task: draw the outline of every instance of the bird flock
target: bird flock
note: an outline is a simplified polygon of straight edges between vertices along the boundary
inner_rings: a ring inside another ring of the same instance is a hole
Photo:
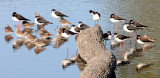
[[[53,34],[49,32],[45,29],[44,30],[44,26],[49,24],[53,24],[53,23],[47,20],[43,17],[37,12],[35,14],[35,22],[39,27],[40,25],[40,30],[39,34],[41,38],[42,39],[39,39],[35,36],[31,34],[33,32],[26,31],[28,32],[22,31],[21,30],[21,20],[22,22],[22,26],[25,28],[30,28],[34,26],[34,23],[27,22],[31,20],[29,19],[28,19],[19,14],[15,12],[13,12],[12,17],[13,20],[18,22],[18,25],[15,25],[16,30],[15,33],[18,37],[21,37],[18,40],[22,42],[14,42],[14,44],[17,44],[22,45],[23,41],[24,43],[23,37],[27,40],[26,43],[27,44],[28,44],[27,41],[33,43],[29,45],[34,45],[39,49],[44,50],[43,48],[39,48],[47,45],[47,43],[43,40],[46,39],[47,39],[53,35]],[[138,43],[143,45],[142,53],[144,50],[144,45],[154,41],[156,40],[152,38],[147,35],[142,36],[138,34],[137,35],[137,31],[141,30],[147,27],[149,27],[132,20],[129,20],[129,22],[124,24],[123,29],[125,31],[131,34],[129,35],[131,36],[127,36],[123,35],[117,33],[117,24],[118,22],[127,21],[127,19],[122,18],[114,14],[111,14],[109,20],[114,23],[115,23],[116,28],[115,26],[116,31],[114,34],[114,42],[115,40],[116,44],[120,44],[120,53],[121,51],[121,44],[123,44],[124,48],[124,53],[123,55],[124,57],[117,60],[117,65],[119,65],[125,62],[125,63],[129,60],[126,60],[125,55],[126,57],[125,50],[125,45],[124,41],[128,39],[130,39],[130,51],[132,50],[131,47],[132,46],[131,42],[131,38],[133,39],[131,35],[132,32],[134,32],[136,33],[136,37],[134,40]],[[84,30],[91,27],[87,26],[89,25],[84,24],[80,21],[79,20],[78,25],[71,25],[71,27],[68,27],[71,23],[65,19],[63,18],[70,17],[60,12],[55,10],[56,9],[52,9],[51,12],[51,16],[57,19],[57,29],[56,27],[57,34],[57,38],[62,39],[67,39],[64,41],[67,41],[67,55],[68,53],[68,38],[73,35],[77,34]],[[89,10],[89,12],[92,16],[94,21],[95,21],[95,25],[98,25],[98,22],[100,19],[101,18],[100,13],[92,10]],[[102,36],[103,40],[110,40],[112,39],[112,35],[110,31],[106,32],[108,33],[103,33]],[[12,28],[8,25],[6,25],[5,28],[5,32],[9,34],[10,34],[13,32]],[[66,59],[61,63],[65,66],[70,64],[72,62]],[[147,64],[142,63],[145,65],[136,65],[138,66],[142,66],[147,65],[145,66],[149,65]],[[63,27],[59,28],[59,21],[62,26]],[[8,37],[12,39],[12,37],[8,35]],[[59,20],[60,17],[60,22]],[[141,67],[136,67],[139,68]],[[6,39],[8,39],[7,37]],[[67,57],[68,59],[68,56]]]

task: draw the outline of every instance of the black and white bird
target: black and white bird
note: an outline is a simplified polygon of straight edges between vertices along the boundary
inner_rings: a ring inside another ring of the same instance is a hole
[[[71,28],[70,31],[76,33],[77,35],[80,31],[80,28],[78,26],[72,25],[71,24]]]
[[[142,28],[137,28],[137,27],[132,25],[129,23],[125,23],[123,27],[123,30],[130,33],[130,50],[131,48],[131,32],[134,32],[135,30],[136,34],[137,35],[136,29],[137,30],[141,29]]]
[[[47,23],[44,24],[48,25],[49,24],[54,24],[52,22],[48,21],[45,19],[43,18],[45,17],[39,16],[41,15],[37,12],[34,14],[39,17],[39,19],[43,20]]]
[[[78,23],[78,28],[79,26],[80,30],[84,30],[91,27],[87,26],[89,25],[83,24],[80,20]]]
[[[67,38],[67,58],[68,56],[68,38],[72,35],[77,34],[73,32],[64,28],[62,30],[61,36],[65,38],[66,40]]]
[[[64,28],[63,27],[61,35],[65,38],[67,39],[72,35],[77,34],[73,32]]]
[[[95,24],[96,26],[96,21],[99,21],[100,19],[100,13],[96,12],[97,11],[90,10],[89,12],[92,14],[93,18],[94,22],[95,20]],[[97,24],[98,24],[98,23],[97,22]]]
[[[118,35],[118,33],[114,33],[114,37],[116,41],[120,43],[120,51],[121,49],[121,43],[123,43],[124,47],[124,49],[125,50],[125,45],[124,41],[128,39],[129,37],[130,39],[130,37],[122,35]],[[124,56],[125,55],[125,51],[124,52]]]
[[[124,19],[120,17],[115,15],[116,14],[111,14],[110,19],[110,21],[115,23],[116,25],[116,33],[117,31],[117,22],[125,21],[127,19]]]
[[[16,13],[17,12],[13,12],[12,17],[13,20],[18,22],[18,27],[21,29],[20,21],[29,21],[31,20],[27,19],[21,15]]]
[[[103,33],[102,36],[103,39],[104,37],[104,40],[110,40],[112,37],[111,32],[109,30],[107,33]]]
[[[41,29],[42,29],[42,25],[43,25],[46,24],[44,25],[48,24],[52,24],[52,23],[47,21],[39,16],[35,16],[35,22],[39,25],[41,25]]]
[[[138,43],[143,45],[144,44],[151,43],[149,42],[154,42],[156,40],[146,35],[143,36],[143,37],[139,35],[137,35],[137,41]]]
[[[58,18],[63,17],[68,17],[68,16],[60,12],[55,10],[56,9],[52,9],[51,14],[51,16],[57,19],[57,29],[58,27]]]
[[[135,21],[131,20],[128,22],[132,25],[137,27],[138,28],[144,28],[149,27],[144,25],[143,25]]]

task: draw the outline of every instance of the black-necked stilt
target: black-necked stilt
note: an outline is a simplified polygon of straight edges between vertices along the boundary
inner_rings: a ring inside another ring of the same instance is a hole
[[[142,44],[143,48],[142,52],[143,50],[144,52],[144,44],[150,43],[155,41],[156,40],[146,35],[143,36],[145,37],[143,37],[139,35],[137,35],[137,39],[136,39],[139,44]]]
[[[60,19],[60,24],[61,22],[62,26],[68,26],[70,23],[71,25],[71,23],[67,21],[67,20],[62,17]]]
[[[110,21],[115,23],[116,25],[116,33],[117,31],[117,22],[125,21],[127,19],[124,19],[120,17],[115,15],[116,14],[111,14],[110,19]]]
[[[107,33],[103,33],[102,35],[102,39],[103,38],[106,40],[110,40],[112,37],[111,32],[109,30]]]
[[[79,33],[80,32],[80,28],[78,26],[72,25],[71,26],[70,32],[71,31],[75,33]]]
[[[13,33],[13,32],[12,28],[8,25],[6,25],[5,28],[5,32],[9,34],[12,33]]]
[[[46,20],[41,16],[40,15],[37,11],[35,14],[37,17],[38,15],[40,19],[45,21],[46,23],[45,22],[46,25],[50,24],[54,24],[53,23]]]
[[[65,38],[67,39],[68,38],[72,35],[77,34],[75,33],[64,28],[63,27],[61,35]]]
[[[132,25],[129,24],[131,23],[125,23],[123,27],[123,28],[125,31],[130,33],[130,50],[131,48],[131,32],[135,31],[135,33],[137,29],[138,30],[142,28],[138,28]]]
[[[57,19],[57,29],[58,27],[58,18],[63,17],[68,17],[68,16],[60,12],[55,10],[56,9],[52,9],[51,14],[51,16]]]
[[[152,42],[156,41],[155,40],[155,39],[152,38],[147,36],[148,35],[144,35],[144,37],[143,37],[139,35],[137,35],[137,42],[140,44],[144,44]]]
[[[89,25],[83,24],[80,20],[78,23],[78,28],[79,26],[80,30],[84,30],[91,27],[87,26]]]
[[[16,13],[17,12],[13,12],[12,17],[12,18],[14,21],[18,21],[18,25],[21,29],[20,21],[30,21],[30,20],[25,18],[21,15]]]
[[[96,12],[92,10],[88,11],[92,14],[93,18],[94,22],[95,20],[95,24],[96,26],[96,21],[99,21],[100,19],[100,13]]]
[[[114,33],[114,36],[115,40],[119,42],[120,44],[120,52],[121,50],[121,43],[123,43],[124,47],[124,56],[125,54],[125,45],[124,41],[128,39],[129,37],[130,39],[130,37],[122,35],[118,35],[118,33]]]
[[[41,25],[41,29],[42,29],[42,25],[47,24],[52,24],[52,23],[47,21],[39,16],[35,16],[35,22],[39,25]]]
[[[106,44],[106,40],[110,40],[112,37],[111,32],[109,30],[107,33],[103,33],[102,36],[102,40],[105,41],[105,46]]]
[[[70,36],[75,34],[75,33],[64,28],[62,30],[62,34],[61,32],[62,38],[63,36],[66,40],[67,38],[67,55],[68,53],[68,39]]]
[[[22,24],[22,26],[26,28],[33,27],[34,23],[26,22],[28,21],[23,21]]]
[[[147,26],[143,25],[135,21],[131,20],[128,22],[132,25],[137,27],[138,28],[144,28],[149,26]]]

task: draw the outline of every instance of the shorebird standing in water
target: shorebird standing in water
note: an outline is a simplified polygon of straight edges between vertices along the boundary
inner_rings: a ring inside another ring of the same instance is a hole
[[[44,19],[43,17],[39,16],[35,16],[35,22],[39,25],[41,25],[41,30],[43,28],[42,25],[43,25],[46,24],[44,25],[50,24],[54,24]]]
[[[125,21],[127,19],[124,19],[120,17],[115,15],[116,14],[111,14],[110,19],[110,21],[115,23],[116,27],[116,33],[117,31],[117,22]]]
[[[145,37],[143,37],[139,35],[137,35],[137,39],[136,39],[139,44],[142,44],[143,48],[144,51],[144,44],[150,43],[155,41],[156,40],[146,35],[143,36]]]
[[[21,29],[20,21],[30,21],[30,20],[25,18],[21,15],[16,13],[17,12],[13,12],[12,17],[13,20],[18,22],[18,27]]]
[[[96,21],[99,21],[100,19],[100,13],[96,12],[92,10],[88,11],[92,14],[93,18],[94,22],[95,20],[95,24],[96,26]],[[97,22],[97,24],[98,24],[98,23]]]
[[[58,27],[58,18],[63,17],[68,17],[68,16],[60,12],[55,10],[56,9],[52,9],[51,14],[51,16],[57,19],[57,29]]]
[[[130,37],[122,35],[118,35],[118,33],[114,33],[115,40],[119,42],[120,44],[120,52],[121,50],[121,43],[123,43],[124,47],[124,56],[125,54],[125,45],[124,41],[128,39],[129,37],[130,39]]]
[[[134,31],[136,32],[136,30],[138,30],[142,28],[137,28],[137,27],[130,25],[132,24],[126,23],[125,23],[123,27],[123,31],[124,29],[125,31],[130,33],[130,51],[131,49],[131,32],[135,32]]]

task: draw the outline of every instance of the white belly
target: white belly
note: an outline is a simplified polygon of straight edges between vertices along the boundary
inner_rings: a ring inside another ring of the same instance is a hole
[[[68,38],[72,35],[67,35],[66,33],[62,33],[61,35],[66,38]]]
[[[71,26],[71,30],[69,30],[75,33],[79,33],[75,31],[73,26],[72,28]]]
[[[140,44],[144,44],[144,42],[143,42],[139,39],[136,41]]]
[[[116,38],[114,39],[118,42],[122,42],[124,41],[118,38]]]
[[[96,15],[93,15],[93,20],[97,21],[101,19],[100,18],[98,14],[94,14]]]
[[[129,30],[127,29],[127,25],[124,25],[123,28],[126,32],[133,32],[133,30]]]
[[[110,21],[113,22],[121,22],[119,20],[115,20],[114,18],[110,18]]]
[[[59,18],[59,16],[58,16],[53,12],[52,11],[51,16],[55,18]]]
[[[109,34],[108,39],[111,39],[113,37],[110,35]]]
[[[21,21],[19,20],[15,17],[13,17],[11,18],[15,21]]]
[[[37,18],[35,18],[35,23],[37,23],[39,25],[43,25],[45,23],[39,23],[37,20]]]

